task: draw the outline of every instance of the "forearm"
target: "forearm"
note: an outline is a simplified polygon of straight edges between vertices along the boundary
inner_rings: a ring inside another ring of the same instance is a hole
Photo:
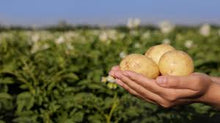
[[[218,109],[220,109],[220,83],[216,84],[218,83],[213,83],[210,87],[207,92],[200,100],[200,102],[206,103],[213,106]]]
[[[220,84],[220,77],[211,77],[212,81],[218,84]]]

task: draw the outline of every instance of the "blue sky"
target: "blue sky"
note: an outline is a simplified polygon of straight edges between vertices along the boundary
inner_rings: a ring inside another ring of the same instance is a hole
[[[92,0],[29,0],[2,0],[0,3],[0,23],[5,24],[40,25],[51,24],[55,24],[61,20],[65,20],[70,23],[77,24],[96,24],[101,25],[122,24],[126,23],[127,19],[132,17],[136,17],[141,19],[143,23],[151,23],[155,24],[159,22],[164,20],[168,20],[174,23],[187,24],[210,23],[216,23],[220,24],[220,0],[155,0]]]

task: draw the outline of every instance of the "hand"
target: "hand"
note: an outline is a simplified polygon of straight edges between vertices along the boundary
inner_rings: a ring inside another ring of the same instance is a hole
[[[209,76],[199,73],[194,73],[188,76],[181,77],[171,76],[159,76],[159,77],[155,79],[151,79],[147,78],[140,74],[134,72],[128,71],[121,71],[119,67],[115,66],[116,67],[113,67],[109,74],[114,77],[116,78],[116,83],[118,84],[132,94],[149,102],[158,104],[166,108],[168,108],[177,105],[196,102],[208,102],[207,99],[209,99],[211,87],[212,87],[213,83]]]

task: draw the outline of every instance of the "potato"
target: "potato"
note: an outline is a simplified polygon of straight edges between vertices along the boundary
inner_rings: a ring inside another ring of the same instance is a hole
[[[144,55],[138,54],[131,54],[127,56],[120,62],[120,69],[123,70],[127,70],[135,72],[143,75],[149,78],[156,78],[159,74],[159,69],[156,63],[151,59]]]
[[[153,46],[148,49],[145,54],[147,56],[152,59],[152,60],[158,64],[160,59],[163,54],[169,51],[174,50],[176,49],[171,46],[167,44],[161,44],[159,45]]]
[[[189,55],[182,51],[174,50],[166,53],[160,58],[159,65],[159,69],[162,75],[166,75],[181,76],[186,76],[190,74],[194,71],[194,67],[192,58]]]

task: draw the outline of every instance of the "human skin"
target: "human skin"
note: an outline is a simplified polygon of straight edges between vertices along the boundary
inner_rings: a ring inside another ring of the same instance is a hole
[[[109,73],[112,76],[116,79],[116,83],[125,89],[130,93],[148,102],[149,102],[160,105],[165,108],[169,108],[174,106],[179,105],[194,103],[198,102],[208,104],[218,109],[220,109],[220,78],[216,77],[211,77],[205,74],[199,73],[194,73],[190,74],[192,75],[179,77],[175,76],[160,76],[155,79],[151,79],[147,78],[140,74],[134,72],[128,71],[121,71],[119,67],[118,66],[114,66]]]
[[[213,82],[220,84],[220,77],[214,77],[212,76],[211,78]]]

